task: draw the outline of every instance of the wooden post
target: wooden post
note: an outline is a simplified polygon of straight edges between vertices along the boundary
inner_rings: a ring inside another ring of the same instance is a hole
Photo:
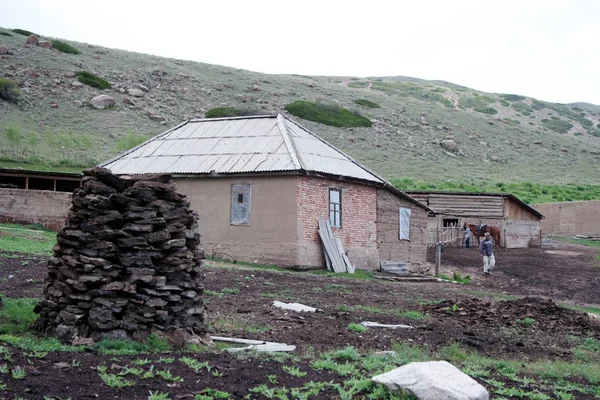
[[[439,271],[441,263],[441,253],[442,243],[438,241],[436,244],[436,256],[435,273],[435,277],[439,277]]]

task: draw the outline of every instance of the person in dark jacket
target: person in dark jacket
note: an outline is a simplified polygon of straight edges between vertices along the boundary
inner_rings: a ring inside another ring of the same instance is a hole
[[[466,223],[463,226],[463,230],[464,238],[465,248],[470,248],[470,244],[471,232],[470,228],[468,227]]]
[[[494,244],[492,239],[490,236],[489,232],[486,232],[483,241],[481,241],[479,248],[480,253],[483,255],[483,270],[485,275],[490,275],[492,270],[495,265],[495,258],[493,252]]]

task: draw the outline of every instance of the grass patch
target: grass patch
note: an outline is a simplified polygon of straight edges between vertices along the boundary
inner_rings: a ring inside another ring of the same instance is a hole
[[[368,87],[370,82],[366,81],[354,81],[348,83],[347,86],[351,88],[364,88]]]
[[[207,111],[204,118],[223,118],[245,116],[260,115],[261,113],[253,110],[247,109],[240,109],[233,107],[216,107],[218,108],[213,108]]]
[[[357,99],[353,100],[354,103],[360,105],[370,108],[380,108],[382,107],[378,104],[369,100],[365,99]]]
[[[477,112],[487,114],[494,115],[498,113],[498,112],[495,108],[487,106],[481,106],[477,107],[474,107],[473,110]]]
[[[12,32],[25,36],[28,36],[36,34],[27,30],[17,28],[15,29],[11,29]]]
[[[21,95],[21,92],[17,84],[8,78],[0,77],[0,99],[13,103],[17,104]]]
[[[7,32],[3,31],[1,33],[0,31],[0,35],[9,37],[13,37],[13,35]]]
[[[359,333],[363,333],[367,331],[368,329],[364,326],[360,324],[356,323],[351,323],[347,326],[347,330],[352,332]]]
[[[32,310],[39,301],[38,299],[28,298],[12,299],[1,296],[3,306],[0,310],[0,334],[7,334],[12,335],[26,332],[29,327],[38,317]]]
[[[80,71],[76,74],[78,78],[78,81],[89,86],[94,87],[98,89],[107,89],[111,87],[110,83],[104,79],[98,76],[86,71]]]
[[[572,127],[573,129],[573,124],[570,123],[561,119],[556,119],[544,119],[541,121],[543,126],[552,131],[557,133],[564,134],[568,132]]]
[[[513,102],[523,100],[526,98],[523,96],[512,94],[503,94],[499,96],[507,101]]]
[[[71,54],[81,54],[81,51],[80,51],[76,48],[64,42],[57,40],[53,40],[52,43],[53,48],[61,52]]]
[[[115,147],[118,152],[123,152],[127,150],[131,149],[139,145],[147,140],[147,136],[131,133],[127,133],[124,137],[120,138]]]
[[[353,112],[337,105],[311,102],[305,101],[296,101],[285,106],[285,110],[297,117],[335,127],[371,127],[372,123],[369,119],[361,115],[357,112]]]
[[[171,348],[167,341],[167,340],[156,334],[150,334],[145,342],[140,342],[131,340],[111,339],[106,339],[101,341],[94,345],[94,349],[98,351],[101,354],[114,356],[135,355],[150,353],[158,353],[172,350]]]
[[[56,244],[56,233],[47,230],[27,229],[18,225],[10,224],[0,224],[0,250],[4,251],[43,255],[51,255],[53,246]]]

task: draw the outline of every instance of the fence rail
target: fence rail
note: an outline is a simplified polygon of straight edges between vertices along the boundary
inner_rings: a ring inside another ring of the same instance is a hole
[[[444,243],[444,246],[449,247],[462,247],[464,240],[463,230],[459,227],[444,227],[442,228],[438,228],[428,229],[428,234],[427,247],[435,247],[435,244],[440,241]]]

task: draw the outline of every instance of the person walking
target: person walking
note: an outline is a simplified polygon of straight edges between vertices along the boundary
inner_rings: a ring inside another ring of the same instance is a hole
[[[491,271],[495,265],[495,258],[493,252],[494,244],[489,232],[484,233],[484,240],[480,242],[479,250],[483,257],[483,270],[485,275],[491,275]]]
[[[470,228],[468,227],[466,223],[465,223],[463,227],[464,238],[465,248],[470,248],[470,244],[471,232]]]

